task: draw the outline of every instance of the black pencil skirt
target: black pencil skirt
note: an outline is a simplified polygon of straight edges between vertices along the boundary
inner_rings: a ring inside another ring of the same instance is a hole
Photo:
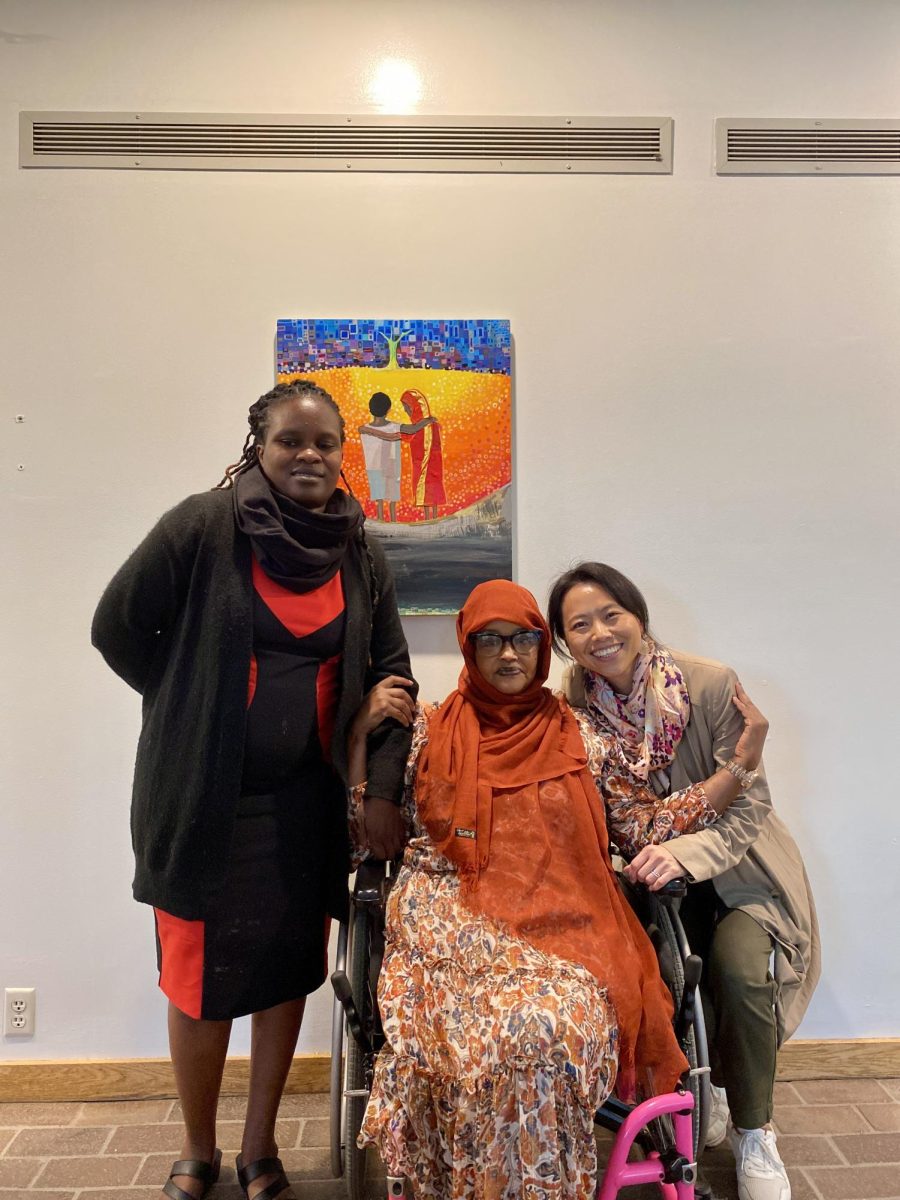
[[[228,1020],[306,996],[320,986],[327,975],[327,947],[334,894],[346,896],[346,827],[342,790],[333,779],[318,775],[271,795],[241,798],[225,882],[210,901],[205,920],[188,921],[154,908],[160,987],[174,1005],[191,1017],[209,1020]]]

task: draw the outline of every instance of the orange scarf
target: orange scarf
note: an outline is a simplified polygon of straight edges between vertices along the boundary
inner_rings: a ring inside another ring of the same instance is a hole
[[[604,805],[597,794],[578,725],[566,702],[544,687],[550,664],[550,632],[531,593],[507,581],[493,581],[476,587],[457,617],[457,635],[465,662],[457,688],[429,719],[429,740],[419,760],[416,792],[419,815],[434,844],[460,870],[463,902],[543,951],[584,965],[607,991],[615,1009],[619,1034],[619,1073],[616,1090],[623,1099],[670,1090],[687,1066],[671,1030],[672,1002],[659,974],[654,950],[619,888],[610,862]],[[498,691],[478,672],[470,636],[496,619],[543,632],[535,678],[524,691],[512,697]]]

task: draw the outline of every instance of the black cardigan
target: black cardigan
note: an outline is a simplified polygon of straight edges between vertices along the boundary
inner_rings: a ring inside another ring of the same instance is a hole
[[[195,494],[168,512],[118,571],[101,598],[92,624],[92,640],[112,669],[143,696],[143,718],[135,765],[131,820],[136,869],[133,887],[135,898],[186,919],[203,919],[207,900],[225,875],[242,775],[249,666],[252,649],[251,541],[236,528],[230,490]],[[346,781],[346,738],[349,725],[367,689],[391,673],[411,678],[408,650],[397,609],[393,579],[378,541],[367,539],[376,571],[378,600],[374,609],[370,561],[361,538],[351,543],[341,570],[347,613],[340,694],[332,746],[334,765]],[[399,800],[411,734],[395,722],[386,722],[369,739],[368,794]]]

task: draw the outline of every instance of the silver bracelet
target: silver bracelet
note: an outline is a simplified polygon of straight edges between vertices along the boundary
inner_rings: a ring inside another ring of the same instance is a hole
[[[758,774],[758,769],[748,770],[742,767],[736,759],[732,758],[725,765],[725,769],[734,776],[744,790],[748,789],[754,782]]]

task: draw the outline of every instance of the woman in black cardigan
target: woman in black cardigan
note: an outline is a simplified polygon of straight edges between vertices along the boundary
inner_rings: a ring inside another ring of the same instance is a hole
[[[328,917],[344,915],[347,891],[346,734],[365,692],[381,680],[389,719],[372,737],[365,813],[372,850],[390,858],[403,841],[399,801],[415,692],[390,573],[378,543],[364,537],[362,512],[356,500],[338,487],[345,425],[331,396],[307,380],[278,386],[251,406],[244,452],[215,490],[190,497],[166,514],[111,581],[98,606],[91,636],[110,667],[143,696],[143,719],[134,775],[131,831],[136,860],[134,896],[155,908],[160,985],[169,998],[169,1041],[186,1128],[183,1152],[162,1192],[174,1200],[203,1196],[219,1173],[215,1128],[218,1095],[233,1017],[253,1013],[250,1089],[239,1167],[239,1180],[250,1200],[291,1200],[274,1137],[276,1114],[298,1036],[306,995],[325,980]]]

